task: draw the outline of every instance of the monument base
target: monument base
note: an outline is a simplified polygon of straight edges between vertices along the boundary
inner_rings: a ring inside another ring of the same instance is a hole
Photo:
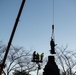
[[[45,66],[44,70],[43,75],[60,75],[60,70],[59,70],[57,65],[56,64],[54,56],[48,56],[48,61],[46,65]]]

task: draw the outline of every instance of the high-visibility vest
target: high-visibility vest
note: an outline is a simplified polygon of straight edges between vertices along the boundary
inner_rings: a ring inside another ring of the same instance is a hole
[[[42,53],[41,56],[44,57],[44,53]]]

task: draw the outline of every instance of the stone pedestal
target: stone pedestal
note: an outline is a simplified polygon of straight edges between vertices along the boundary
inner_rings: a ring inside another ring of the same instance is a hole
[[[48,56],[48,61],[46,65],[45,66],[44,70],[43,75],[60,75],[60,70],[59,70],[57,65],[56,64],[54,56]]]

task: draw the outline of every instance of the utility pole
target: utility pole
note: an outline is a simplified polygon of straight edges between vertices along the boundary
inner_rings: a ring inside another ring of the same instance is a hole
[[[11,35],[8,43],[6,51],[4,57],[2,64],[0,68],[0,75],[2,75],[3,68],[8,54],[12,41],[17,27],[18,26],[18,22],[22,12],[24,5],[26,0],[22,0],[22,1],[18,14],[16,19],[15,22]]]

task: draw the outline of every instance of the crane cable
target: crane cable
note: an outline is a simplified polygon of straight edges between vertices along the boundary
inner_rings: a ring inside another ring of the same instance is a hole
[[[52,31],[51,40],[52,38],[55,42],[54,31],[54,0],[53,1],[53,22],[52,27]]]
[[[54,24],[54,0],[53,1],[53,26]]]

